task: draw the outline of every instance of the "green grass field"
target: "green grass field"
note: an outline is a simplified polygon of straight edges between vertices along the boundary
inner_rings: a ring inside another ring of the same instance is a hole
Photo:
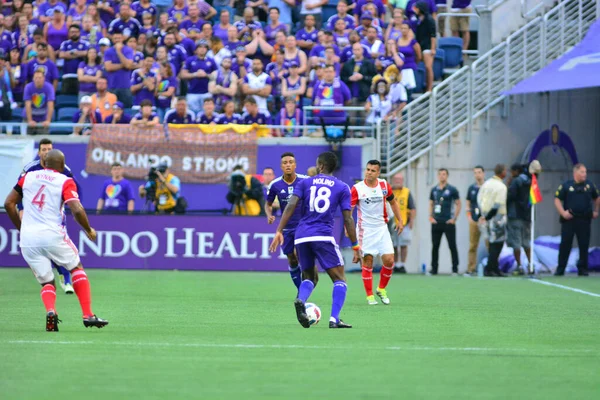
[[[45,313],[39,295],[39,287],[28,269],[0,269],[0,399],[17,399],[363,399],[592,399],[600,397],[600,339],[600,298],[530,282],[526,279],[484,279],[453,277],[394,276],[388,290],[393,305],[367,307],[359,274],[348,276],[349,290],[342,318],[355,326],[350,330],[329,330],[327,324],[331,301],[331,282],[324,274],[311,299],[321,307],[324,317],[319,325],[304,329],[297,323],[292,303],[295,291],[287,274],[148,271],[87,270],[92,284],[94,312],[111,322],[104,330],[86,330],[81,323],[78,298],[58,293],[57,308],[62,321],[59,333],[44,332]],[[600,277],[574,278],[544,280],[600,294]]]

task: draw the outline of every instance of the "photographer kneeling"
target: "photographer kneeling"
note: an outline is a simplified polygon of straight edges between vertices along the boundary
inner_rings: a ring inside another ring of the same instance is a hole
[[[146,184],[139,187],[139,193],[142,198],[146,197],[148,203],[154,203],[157,212],[167,214],[175,213],[180,214],[184,214],[187,207],[187,203],[181,195],[179,178],[168,172],[168,167],[166,163],[162,163],[156,168],[152,167],[149,172]]]
[[[251,175],[245,174],[241,165],[234,166],[229,183],[229,190],[226,197],[227,201],[232,205],[232,213],[236,215],[255,216],[264,214],[264,198],[262,186],[259,180]]]

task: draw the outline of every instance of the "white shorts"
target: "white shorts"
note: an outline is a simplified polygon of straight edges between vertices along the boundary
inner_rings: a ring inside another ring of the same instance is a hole
[[[54,278],[51,263],[52,260],[58,265],[64,267],[70,271],[79,265],[80,259],[77,249],[68,237],[65,241],[52,246],[38,247],[25,247],[21,248],[22,255],[32,270],[34,275],[40,284],[51,282]]]
[[[370,255],[375,256],[379,255],[394,254],[394,248],[387,226],[384,225],[380,228],[362,229],[359,233],[359,242],[363,255]]]
[[[413,70],[409,68],[406,68],[401,71],[402,75],[401,76],[401,82],[400,82],[406,89],[410,90],[416,88],[416,84],[415,75]]]

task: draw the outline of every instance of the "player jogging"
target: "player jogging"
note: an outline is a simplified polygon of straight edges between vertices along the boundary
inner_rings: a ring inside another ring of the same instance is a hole
[[[356,240],[356,234],[351,212],[349,187],[331,175],[337,166],[337,159],[334,153],[326,152],[319,155],[317,162],[318,175],[302,180],[296,187],[284,211],[275,236],[269,249],[274,253],[284,240],[283,232],[294,213],[296,206],[301,202],[302,214],[295,233],[295,245],[303,275],[303,280],[300,286],[298,296],[294,303],[298,321],[305,329],[310,327],[305,305],[316,285],[318,277],[315,258],[333,281],[332,307],[329,328],[352,328],[350,324],[345,324],[339,317],[347,292],[343,258],[333,235],[334,217],[338,206],[342,210],[344,225],[353,244],[354,262],[358,262],[360,249]]]
[[[76,221],[81,225],[90,240],[96,240],[96,232],[89,224],[87,216],[79,200],[74,180],[65,176],[63,172],[65,164],[63,153],[58,150],[52,150],[45,155],[45,169],[28,173],[22,176],[7,197],[4,205],[8,215],[20,234],[20,244],[22,255],[32,270],[35,277],[42,286],[41,297],[46,309],[46,331],[58,331],[59,318],[55,308],[56,292],[51,260],[66,267],[72,274],[74,290],[79,300],[83,315],[83,323],[85,327],[93,326],[101,328],[109,323],[94,315],[91,308],[91,288],[86,274],[83,268],[76,248],[70,239],[63,223],[63,204],[68,204]],[[16,205],[22,201],[24,209],[22,221],[19,215]]]
[[[364,180],[355,184],[351,190],[351,208],[358,207],[357,220],[358,241],[362,252],[362,278],[369,306],[378,304],[373,294],[373,258],[380,254],[383,265],[380,274],[380,281],[376,293],[385,305],[390,304],[386,289],[392,275],[394,266],[394,248],[388,228],[388,216],[386,206],[386,200],[390,203],[393,212],[399,222],[396,227],[397,233],[401,232],[403,228],[400,208],[395,198],[391,187],[385,179],[379,179],[381,164],[378,160],[370,160],[367,164]]]
[[[44,162],[45,155],[51,150],[53,149],[53,144],[51,140],[45,138],[40,140],[38,147],[38,159],[27,164],[24,168],[21,175],[22,176],[28,172],[37,171],[45,169]],[[73,294],[74,292],[69,271],[65,268],[56,264],[52,261],[52,266],[57,269],[60,275],[60,279],[59,281],[63,289],[66,294]],[[66,164],[64,170],[62,173],[69,178],[74,178],[71,171]],[[20,214],[22,218],[22,210]]]
[[[296,174],[296,162],[294,154],[290,152],[286,152],[281,155],[281,167],[283,174],[281,177],[275,179],[270,183],[267,194],[267,200],[265,206],[265,211],[269,225],[275,221],[272,206],[276,198],[278,199],[281,209],[284,210],[292,196],[297,185],[304,179],[309,177],[301,174]],[[284,237],[282,248],[283,252],[288,258],[288,267],[293,283],[299,289],[302,280],[301,271],[296,254],[294,250],[294,240],[296,228],[301,216],[301,207],[297,207],[282,232]]]

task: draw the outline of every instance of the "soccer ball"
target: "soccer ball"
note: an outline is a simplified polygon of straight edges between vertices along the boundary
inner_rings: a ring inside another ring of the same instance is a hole
[[[305,306],[310,325],[316,325],[319,321],[321,317],[321,311],[320,309],[316,304],[312,303],[306,303]]]

